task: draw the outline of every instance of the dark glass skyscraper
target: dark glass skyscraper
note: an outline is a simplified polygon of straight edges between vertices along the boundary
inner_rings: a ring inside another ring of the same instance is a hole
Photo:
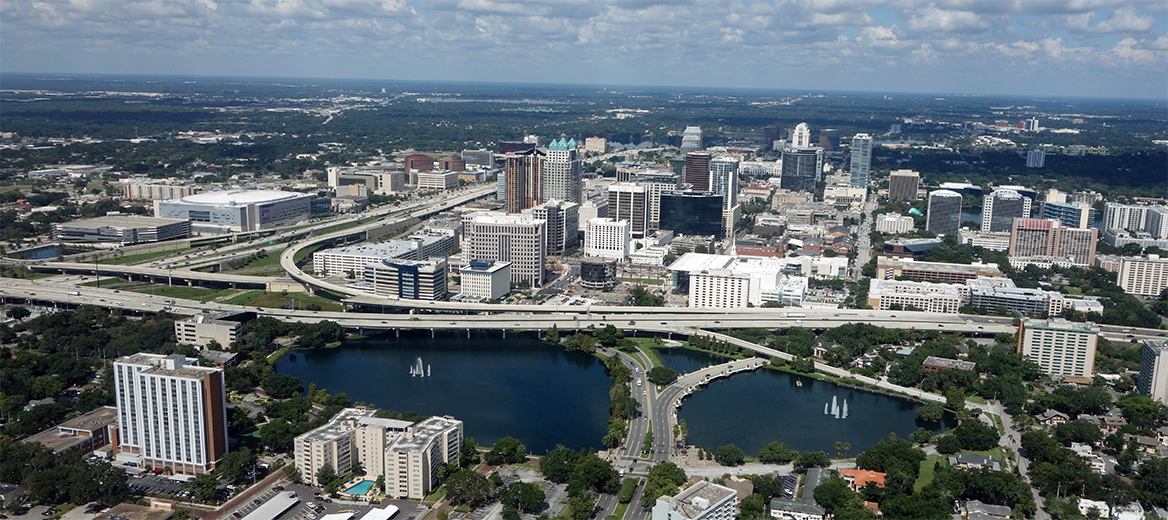
[[[675,234],[694,235],[713,235],[718,240],[723,239],[722,212],[723,197],[712,193],[689,191],[662,192],[661,203],[660,229],[672,230]]]

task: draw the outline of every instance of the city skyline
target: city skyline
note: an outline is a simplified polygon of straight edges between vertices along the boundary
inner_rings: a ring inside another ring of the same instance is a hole
[[[360,0],[217,3],[211,0],[160,3],[122,0],[97,3],[70,1],[51,4],[15,0],[0,6],[0,53],[6,72],[85,74],[140,74],[511,82],[646,86],[758,88],[968,94],[1163,98],[1168,84],[1168,6],[1156,1],[1000,2],[967,0],[925,1],[666,2],[611,0],[607,2],[498,2],[489,0],[387,1]]]

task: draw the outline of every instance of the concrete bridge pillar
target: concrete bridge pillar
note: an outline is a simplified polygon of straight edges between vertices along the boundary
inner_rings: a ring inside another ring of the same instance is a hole
[[[400,338],[400,329],[394,329],[395,333],[395,337]]]
[[[468,328],[467,331],[467,336],[469,340],[471,337],[471,329]]]
[[[189,287],[193,287],[193,281],[191,280],[187,280],[187,286]]]
[[[431,330],[432,338],[435,338],[435,329],[432,328]]]

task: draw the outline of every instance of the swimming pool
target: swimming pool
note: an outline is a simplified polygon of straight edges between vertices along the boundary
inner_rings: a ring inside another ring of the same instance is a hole
[[[350,494],[357,495],[365,495],[374,484],[374,482],[366,480],[347,489],[343,492]]]

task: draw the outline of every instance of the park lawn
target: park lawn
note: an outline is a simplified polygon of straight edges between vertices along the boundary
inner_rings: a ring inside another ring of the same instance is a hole
[[[343,311],[343,307],[334,301],[316,296],[312,296],[302,293],[274,293],[262,291],[251,291],[235,296],[222,302],[226,304],[272,308],[287,308],[290,301],[295,300],[297,308],[302,308],[309,303],[314,303],[320,306],[322,310],[338,312]]]
[[[932,482],[935,477],[935,464],[936,462],[945,460],[945,456],[941,455],[927,456],[920,464],[920,468],[918,478],[914,485],[914,492],[920,492],[923,487]]]
[[[664,366],[657,354],[657,352],[652,348],[653,342],[653,338],[630,338],[636,343],[638,350],[645,354],[652,364],[653,368]]]
[[[968,453],[980,455],[987,456],[994,459],[1001,460],[1007,460],[1004,448],[1000,446],[996,446],[990,450],[986,451],[965,451],[963,452]]]
[[[618,277],[617,280],[627,283],[634,284],[662,285],[663,281],[658,279],[638,278],[622,278]]]
[[[107,264],[122,265],[142,262],[162,257],[180,253],[191,250],[189,248],[181,249],[159,251],[130,255],[99,260],[97,263],[102,264]]]
[[[983,396],[974,395],[972,396],[967,397],[967,400],[978,404],[982,404],[982,405],[986,404],[986,400]]]
[[[199,287],[175,286],[155,286],[145,287],[139,286],[128,290],[145,294],[151,294],[159,296],[193,300],[206,302],[219,298],[237,293],[237,290],[231,289],[216,290]]]
[[[238,271],[280,265],[281,252],[270,252],[265,257],[255,260],[239,269],[235,269],[232,271]]]

